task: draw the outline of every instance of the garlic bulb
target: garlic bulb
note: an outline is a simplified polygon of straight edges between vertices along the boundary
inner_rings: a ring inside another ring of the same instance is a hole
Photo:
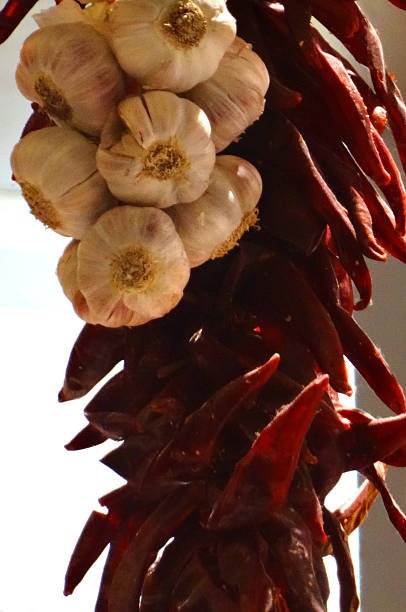
[[[159,209],[147,207],[120,206],[105,212],[85,235],[77,247],[73,246],[68,254],[64,254],[58,267],[58,274],[66,294],[72,301],[76,312],[87,321],[111,327],[139,325],[164,315],[176,306],[183,294],[183,290],[189,278],[190,266],[181,241],[169,216]],[[77,258],[76,278],[72,271],[73,267],[70,257]]]
[[[223,256],[237,244],[243,233],[256,224],[258,217],[256,207],[262,191],[262,181],[258,172],[252,164],[245,160],[235,156],[218,156],[212,173],[207,191],[199,198],[193,202],[185,204],[179,204],[166,210],[172,219],[181,238],[191,266],[195,267],[200,265],[209,259]]]
[[[17,85],[23,95],[30,100],[38,102],[47,114],[59,125],[67,124],[90,135],[98,136],[109,114],[124,94],[124,76],[104,38],[89,25],[82,23],[61,23],[39,29],[27,38],[23,46],[16,74]]]
[[[206,190],[215,159],[214,145],[210,137],[210,123],[202,110],[191,102],[166,91],[152,91],[144,94],[123,100],[118,105],[118,116],[114,113],[103,130],[100,146],[97,155],[97,163],[100,173],[104,176],[111,191],[117,198],[125,202],[141,205],[153,205],[163,209],[179,202],[189,202],[200,196]]]
[[[96,154],[97,146],[81,134],[68,128],[53,126],[32,132],[23,137],[13,150],[11,158],[11,164],[16,181],[20,184],[22,192],[30,207],[32,214],[44,224],[60,234],[80,238],[104,211],[116,204],[115,200],[108,190],[105,181],[96,169]]]
[[[211,78],[204,82],[197,85],[184,95],[203,109],[209,118],[212,128],[212,136],[217,152],[222,151],[250,125],[259,118],[263,111],[265,102],[264,97],[269,85],[269,75],[265,65],[261,59],[243,39],[236,37],[233,43],[226,52],[217,70]]]
[[[236,27],[235,20],[228,11],[224,0],[116,0],[112,3],[105,1],[105,33],[120,64],[124,71],[135,78],[145,87],[152,89],[166,89],[176,92],[186,91],[199,82],[207,79],[214,73],[222,56],[235,37]],[[100,3],[96,3],[97,19],[100,23]]]

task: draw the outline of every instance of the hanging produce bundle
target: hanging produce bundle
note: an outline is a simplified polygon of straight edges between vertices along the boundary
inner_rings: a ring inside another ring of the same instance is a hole
[[[83,397],[122,359],[124,368],[107,382],[84,409],[89,423],[65,448],[72,451],[98,445],[110,438],[121,443],[101,461],[128,482],[99,500],[106,512],[92,512],[76,545],[66,574],[65,593],[70,595],[105,548],[109,547],[95,612],[326,612],[329,589],[322,557],[330,553],[336,558],[342,612],[357,611],[359,603],[347,537],[362,522],[379,492],[393,526],[406,541],[406,519],[384,483],[387,466],[406,467],[406,404],[402,390],[381,354],[351,315],[371,303],[372,284],[366,258],[384,262],[389,254],[406,263],[406,194],[399,169],[381,135],[390,128],[402,163],[406,168],[406,107],[385,62],[379,37],[354,0],[114,0],[82,5],[74,0],[64,0],[35,16],[39,27],[24,43],[16,75],[19,91],[32,102],[33,113],[11,155],[12,172],[33,215],[49,228],[72,239],[61,256],[56,270],[64,292],[85,324],[73,347],[59,401]],[[338,393],[352,394],[343,356],[347,357],[394,416],[378,419],[359,408],[343,408]],[[324,507],[325,498],[345,471],[358,470],[366,479],[352,500],[333,512]],[[0,39],[4,41],[35,2],[10,0],[0,15]],[[318,32],[311,17],[322,23],[370,73],[372,85]]]

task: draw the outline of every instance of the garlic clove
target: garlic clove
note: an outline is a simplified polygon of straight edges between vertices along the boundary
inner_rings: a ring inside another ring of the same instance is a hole
[[[72,240],[67,246],[58,262],[57,271],[57,275],[65,295],[72,303],[78,290],[77,277],[77,250],[79,242],[78,240]]]
[[[166,89],[176,92],[186,91],[199,82],[207,79],[215,72],[221,58],[234,39],[236,30],[235,18],[228,11],[224,0],[143,0],[117,0],[113,3],[109,3],[109,10],[106,16],[106,34],[117,58],[124,71],[138,80],[144,87],[152,89]]]
[[[221,152],[233,141],[237,139],[250,125],[260,117],[264,109],[265,101],[264,97],[269,85],[269,76],[266,66],[261,59],[243,39],[236,37],[233,43],[226,52],[221,61],[217,70],[211,78],[197,85],[184,95],[203,109],[209,118],[212,128],[212,138],[215,144],[216,152]]]
[[[122,121],[140,144],[146,148],[155,143],[158,134],[161,140],[165,140],[177,133],[182,126],[182,122],[186,122],[186,127],[191,129],[187,122],[190,117],[192,121],[192,126],[198,112],[196,107],[182,104],[181,99],[167,92],[151,91],[140,97],[127,98],[118,105],[118,113]],[[205,117],[202,121],[206,128],[201,131],[205,140],[211,129]]]
[[[65,296],[71,301],[75,311],[78,315],[87,322],[93,324],[98,324],[100,320],[91,313],[86,301],[78,286],[77,273],[77,254],[79,243],[77,240],[72,240],[67,246],[59,260],[57,268],[57,275]]]
[[[257,223],[258,217],[256,208],[262,189],[262,183],[261,178],[254,166],[244,159],[233,156],[218,156],[212,173],[207,191],[199,198],[193,202],[177,205],[167,209],[181,238],[190,263],[191,267],[199,266],[209,259],[223,256],[237,244],[244,232]]]
[[[32,214],[44,224],[60,234],[79,239],[104,211],[114,206],[116,202],[96,168],[96,154],[97,146],[81,134],[68,128],[56,127],[48,127],[30,133],[23,137],[12,152],[11,163],[15,178],[22,188],[22,192],[30,207]]]
[[[78,247],[77,277],[78,287],[85,300],[91,316],[101,324],[108,326],[131,325],[139,325],[164,315],[177,305],[183,294],[183,290],[189,278],[190,266],[181,241],[169,216],[159,209],[147,207],[120,206],[105,213],[84,236]]]
[[[61,23],[39,29],[27,38],[23,46],[16,74],[17,85],[23,95],[30,100],[37,102],[58,125],[69,125],[92,136],[98,136],[109,114],[124,94],[124,76],[104,38],[90,26],[84,23]]]
[[[262,178],[255,166],[246,160],[234,155],[220,155],[216,157],[216,165],[222,169],[230,183],[230,187],[237,197],[241,210],[243,214],[247,213],[253,210],[257,205],[262,193]]]
[[[166,91],[151,91],[139,96],[128,98],[119,103],[117,112],[121,120],[121,127],[116,115],[112,114],[103,131],[100,146],[97,153],[97,164],[111,191],[116,197],[124,202],[141,205],[153,205],[163,209],[179,202],[189,202],[200,196],[206,190],[215,161],[214,145],[210,137],[210,124],[204,112],[195,104]]]

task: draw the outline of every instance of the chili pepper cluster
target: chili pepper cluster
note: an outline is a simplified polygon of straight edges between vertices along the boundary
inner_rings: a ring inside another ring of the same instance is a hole
[[[402,538],[406,541],[406,517],[385,486],[386,466],[406,467],[406,406],[404,393],[378,349],[353,319],[353,310],[368,307],[373,287],[365,259],[385,260],[388,254],[406,262],[406,194],[399,171],[381,135],[387,125],[392,131],[402,164],[406,167],[406,108],[392,76],[387,70],[379,37],[354,0],[284,0],[275,4],[259,0],[228,0],[228,8],[237,21],[237,34],[250,42],[265,63],[271,79],[264,115],[225,151],[250,161],[261,173],[263,190],[259,205],[261,226],[244,235],[237,250],[193,269],[178,306],[163,317],[134,328],[86,324],[73,347],[59,401],[68,401],[85,395],[122,359],[124,368],[104,385],[84,410],[89,423],[66,447],[70,452],[101,444],[108,438],[122,442],[101,461],[128,482],[99,500],[106,512],[92,512],[75,547],[66,576],[65,594],[71,594],[106,546],[110,546],[96,605],[96,612],[242,611],[247,612],[326,611],[329,589],[322,556],[332,553],[336,559],[342,612],[353,612],[360,605],[346,536],[362,522],[379,491],[389,517]],[[342,407],[338,393],[352,394],[343,357],[348,358],[394,416],[378,419],[360,409]],[[324,505],[325,498],[345,471],[358,470],[367,479],[350,502],[331,513]],[[370,72],[373,86],[312,27],[312,16],[325,25]],[[354,300],[353,285],[360,296]]]

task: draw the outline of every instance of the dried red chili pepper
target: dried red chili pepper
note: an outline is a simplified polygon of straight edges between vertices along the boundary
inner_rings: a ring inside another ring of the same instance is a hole
[[[286,508],[271,521],[262,527],[261,531],[269,544],[270,573],[286,603],[282,610],[311,610],[315,612],[327,612],[324,588],[320,589],[315,569],[319,575],[319,562],[313,562],[318,553],[314,551],[310,533],[299,514],[290,508]]]
[[[382,419],[375,419],[364,422],[353,423],[350,429],[340,435],[340,443],[347,460],[347,464],[346,469],[351,470],[355,469],[359,470],[378,461],[384,461],[388,457],[390,464],[390,456],[399,449],[406,446],[406,414],[394,417]]]
[[[351,392],[344,361],[342,347],[336,330],[330,317],[312,289],[298,269],[285,257],[279,254],[274,254],[257,271],[252,284],[248,289],[250,301],[255,299],[255,306],[260,326],[267,326],[267,311],[271,311],[272,315],[277,317],[277,322],[282,328],[286,326],[310,348],[321,370],[329,374],[332,386],[338,391],[346,393]],[[317,328],[318,334],[314,333]]]
[[[288,25],[294,39],[300,46],[306,45],[310,37],[311,8],[311,4],[310,0],[284,0],[284,12],[286,19]]]
[[[369,466],[362,471],[368,479],[373,483],[380,493],[389,518],[392,523],[405,542],[406,542],[406,516],[399,507],[389,492],[383,479],[374,466]]]
[[[204,609],[208,612],[215,612],[222,609],[226,612],[238,612],[239,608],[237,606],[228,595],[226,590],[221,588],[221,585],[216,585],[213,578],[197,553],[195,553],[184,568],[176,584],[172,594],[172,603],[171,608],[177,610],[183,610],[186,612],[197,612]]]
[[[351,38],[358,32],[360,25],[359,18],[359,14],[353,0],[332,0],[330,3],[325,0],[312,0],[313,8],[313,13],[324,25],[338,37],[347,38]]]
[[[314,0],[314,15],[318,19],[334,34],[335,34],[354,56],[357,61],[369,67],[373,67],[383,75],[385,65],[382,48],[378,34],[375,29],[368,21],[356,2],[353,0],[330,0],[327,2],[324,0]]]
[[[85,525],[73,552],[70,560],[65,579],[64,595],[70,595],[81,581],[88,570],[98,558],[115,534],[119,523],[118,517],[93,511]]]
[[[340,127],[347,140],[350,149],[361,167],[378,185],[383,186],[390,182],[391,176],[385,168],[374,140],[373,127],[361,96],[344,66],[338,58],[317,48],[318,54],[317,58],[320,63],[320,68],[327,91],[326,100],[334,99],[334,108],[340,110],[336,115],[341,123]]]
[[[138,509],[138,511],[133,513],[130,518],[124,521],[121,525],[115,536],[112,540],[106,563],[102,575],[99,593],[95,608],[95,612],[108,612],[109,608],[108,600],[112,581],[116,571],[121,561],[125,555],[132,539],[145,521],[149,513],[149,509]]]
[[[348,544],[345,538],[344,532],[338,519],[330,512],[325,507],[323,512],[325,528],[330,537],[333,550],[337,565],[337,573],[340,585],[340,610],[343,612],[356,612],[359,606],[355,577]]]
[[[383,163],[391,177],[390,182],[386,185],[380,186],[395,215],[396,227],[400,235],[404,235],[406,228],[406,194],[400,173],[392,157],[388,148],[380,135],[374,127],[373,135],[376,146]]]
[[[64,384],[58,396],[59,402],[68,401],[83,396],[89,391],[123,358],[125,353],[126,333],[125,328],[110,329],[99,325],[86,324],[80,333],[71,351],[66,372]]]
[[[379,493],[373,484],[366,479],[358,489],[355,494],[343,503],[340,507],[335,510],[333,514],[340,522],[347,537],[358,527],[363,523],[376,498]],[[388,467],[384,464],[380,463],[375,465],[381,475],[384,477]]]
[[[148,517],[128,540],[126,548],[118,562],[109,584],[106,598],[109,612],[132,612],[138,605],[144,574],[151,562],[151,554],[156,554],[188,516],[198,507],[202,499],[203,487],[202,483],[195,483],[183,488],[182,492],[176,491],[165,498]]]
[[[333,308],[330,308],[330,312],[343,344],[344,352],[360,373],[365,379],[381,400],[395,413],[401,413],[406,412],[406,406],[403,392],[395,377],[390,370],[382,355],[373,343],[352,318],[341,307],[337,306]]]
[[[230,480],[214,505],[208,521],[208,528],[213,529],[232,528],[264,522],[283,507],[299,456],[303,441],[318,406],[326,390],[328,383],[328,376],[322,376],[311,383],[287,406],[283,408],[261,432],[248,453],[237,464]]]
[[[279,81],[276,75],[270,73],[269,99],[269,103],[271,108],[273,107],[280,110],[293,108],[300,104],[303,98],[302,94],[300,92],[290,89]]]
[[[217,388],[227,383],[243,373],[243,365],[239,363],[235,353],[216,338],[208,333],[205,329],[201,329],[190,338],[189,345],[191,354],[199,369],[200,375],[204,375],[207,382]],[[222,368],[214,371],[212,366],[214,362],[222,363]]]
[[[84,428],[69,442],[65,446],[66,449],[70,451],[81,450],[103,443],[108,437],[102,433],[97,429],[93,426],[89,424]]]
[[[316,546],[320,546],[326,543],[327,539],[323,525],[322,508],[318,497],[315,491],[308,468],[303,459],[298,465],[291,483],[288,496],[288,504],[296,510],[302,517],[312,535],[313,540]],[[317,463],[317,457],[313,460]]]
[[[220,577],[238,599],[239,609],[248,612],[255,612],[259,610],[266,612],[273,610],[274,599],[273,594],[274,584],[267,570],[267,545],[258,531],[248,530],[244,533],[239,532],[238,536],[225,534],[219,537],[216,550],[216,554]]]
[[[201,545],[207,544],[207,533],[197,526],[192,523],[186,522],[184,526],[180,529],[173,540],[166,545],[159,562],[154,563],[149,569],[144,581],[141,596],[140,612],[159,612],[170,609],[172,592],[177,581],[185,565],[189,563],[191,557],[194,551],[199,549]]]

